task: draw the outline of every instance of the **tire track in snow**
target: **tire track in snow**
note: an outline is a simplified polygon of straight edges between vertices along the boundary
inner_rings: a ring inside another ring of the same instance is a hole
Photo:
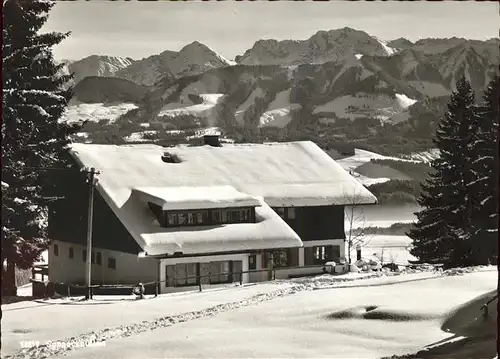
[[[54,356],[61,356],[72,350],[90,346],[97,346],[107,340],[123,338],[149,331],[161,328],[166,328],[181,323],[202,318],[212,317],[217,314],[231,310],[256,304],[278,298],[294,294],[298,292],[312,289],[304,285],[294,285],[294,286],[277,290],[267,293],[261,293],[239,301],[216,305],[216,306],[197,311],[194,311],[181,314],[163,317],[138,323],[119,326],[82,334],[75,337],[54,341],[41,345],[22,349],[9,356],[5,356],[5,359],[42,359]]]

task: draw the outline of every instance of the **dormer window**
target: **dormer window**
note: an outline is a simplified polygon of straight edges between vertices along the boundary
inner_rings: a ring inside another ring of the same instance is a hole
[[[181,227],[192,226],[215,225],[225,224],[248,223],[255,223],[255,208],[251,207],[228,208],[220,209],[179,210],[175,210],[163,211],[160,206],[149,203],[149,206],[151,210],[155,215],[159,223],[163,227]]]

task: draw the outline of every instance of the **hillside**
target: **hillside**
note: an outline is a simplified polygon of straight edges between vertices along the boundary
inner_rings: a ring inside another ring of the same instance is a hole
[[[88,103],[100,103],[125,102],[138,103],[143,99],[147,92],[147,88],[126,80],[112,77],[103,77],[93,76],[91,77],[87,77],[76,84],[73,88],[74,95],[72,100]]]
[[[138,109],[117,120],[121,123],[120,135],[130,138],[142,138],[141,134],[130,137],[132,133],[141,132],[141,127],[156,132],[152,138],[167,140],[173,137],[178,141],[206,128],[217,128],[233,140],[246,141],[312,139],[327,150],[352,151],[354,147],[389,155],[407,155],[432,149],[431,135],[444,112],[455,81],[463,75],[469,78],[479,98],[486,83],[498,67],[499,51],[497,40],[482,41],[458,39],[423,39],[413,43],[405,39],[399,39],[386,43],[362,31],[345,28],[331,31],[320,31],[306,40],[260,40],[242,55],[236,58],[237,64],[224,58],[212,49],[198,42],[191,43],[178,51],[166,51],[132,63],[113,72],[112,77],[126,79],[141,86],[139,91],[144,97],[133,95],[138,91],[117,89],[119,96],[112,95],[108,82],[101,83],[105,90],[98,89],[101,84],[94,78],[90,87],[97,89],[75,96],[81,102],[105,103],[114,100],[137,104]],[[125,89],[134,87],[128,82],[124,84]]]

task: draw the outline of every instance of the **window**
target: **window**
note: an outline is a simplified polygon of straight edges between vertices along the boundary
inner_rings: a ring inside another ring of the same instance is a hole
[[[59,248],[57,244],[54,244],[53,247],[54,255],[57,256],[59,255]]]
[[[93,252],[91,252],[91,263],[94,264],[95,262],[95,253]]]
[[[108,268],[112,269],[116,269],[116,259],[114,258],[109,257],[108,260]]]
[[[325,256],[325,247],[313,247],[313,248],[314,259],[317,261],[323,261],[326,259]]]
[[[188,213],[187,215],[188,219],[188,223],[189,225],[193,225],[196,224],[196,215],[193,213]]]
[[[229,211],[229,222],[232,223],[242,223],[249,222],[250,218],[250,209],[240,209],[238,210],[233,210]]]
[[[257,266],[256,263],[256,255],[250,255],[249,258],[249,270],[255,270]]]
[[[228,212],[226,211],[221,211],[221,221],[222,223],[226,223],[230,222],[228,220]]]
[[[70,259],[74,258],[74,251],[73,247],[70,247],[69,250],[69,257]]]
[[[203,214],[202,212],[197,212],[196,214],[196,218],[197,224],[203,224],[204,221]]]
[[[289,265],[288,251],[286,250],[277,250],[279,251],[275,251],[271,254],[273,254],[272,258],[273,260],[273,267],[279,268],[288,267]]]
[[[239,211],[240,219],[241,221],[245,221],[245,222],[250,220],[250,209],[244,209]]]
[[[177,213],[168,213],[167,220],[167,225],[170,226],[174,226],[178,224],[177,215]]]
[[[97,252],[96,255],[96,263],[97,265],[101,265],[102,263],[102,257],[101,252]]]
[[[287,208],[287,219],[295,219],[295,208],[291,207]]]
[[[88,251],[84,250],[82,252],[82,260],[85,262],[87,259],[87,252]]]
[[[178,220],[178,225],[181,226],[187,224],[187,214],[185,213],[179,213],[177,214]]]

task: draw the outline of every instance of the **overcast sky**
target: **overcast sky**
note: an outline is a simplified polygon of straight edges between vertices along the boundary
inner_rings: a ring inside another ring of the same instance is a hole
[[[498,36],[499,5],[495,2],[461,1],[430,2],[362,1],[354,2],[340,1],[318,2],[236,2],[232,1],[218,2],[132,2],[95,0],[93,1],[59,2],[53,7],[43,31],[71,31],[73,35],[55,48],[55,58],[76,60],[93,54],[129,57],[139,59],[168,50],[178,50],[187,44],[196,40],[206,44],[229,59],[242,53],[260,39],[306,39],[318,31],[335,29],[347,26],[367,32],[371,35],[387,40],[403,37],[413,41],[427,37],[462,37],[482,40]]]

